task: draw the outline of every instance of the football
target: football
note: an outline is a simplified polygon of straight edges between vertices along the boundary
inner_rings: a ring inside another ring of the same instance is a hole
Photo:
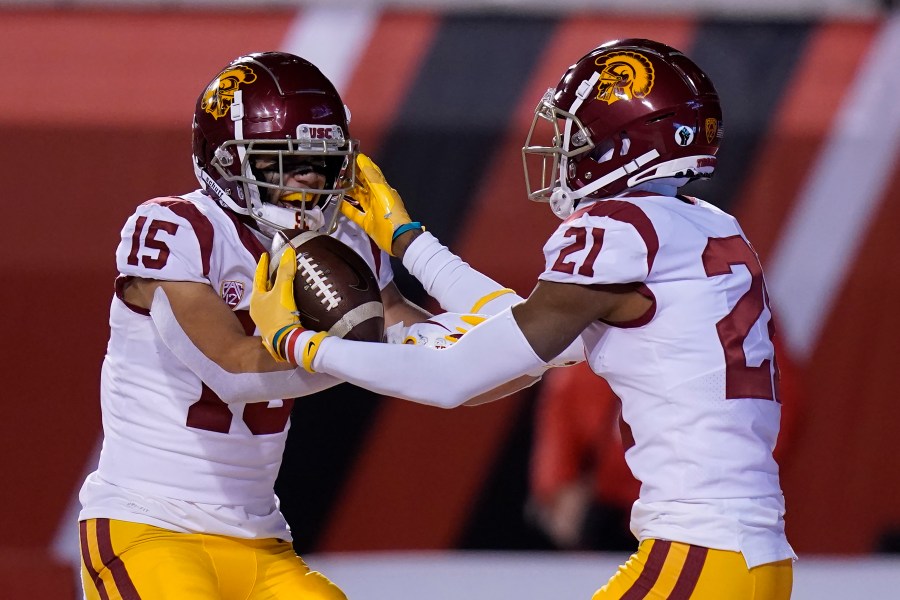
[[[294,296],[301,323],[305,328],[316,331],[326,331],[331,335],[350,340],[382,342],[384,335],[384,310],[378,282],[366,262],[352,248],[332,237],[318,232],[305,232],[286,242],[282,242],[278,248],[273,247],[269,268],[270,279],[274,279],[275,271],[287,243],[294,247],[297,255],[297,271],[294,281]]]

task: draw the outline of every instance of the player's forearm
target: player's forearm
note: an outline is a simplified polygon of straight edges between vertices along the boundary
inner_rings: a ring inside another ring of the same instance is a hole
[[[324,374],[308,373],[287,363],[276,363],[263,347],[259,337],[244,337],[235,341],[229,352],[237,353],[233,360],[223,365],[207,357],[191,340],[179,324],[163,288],[155,292],[151,317],[164,344],[183,364],[193,372],[226,403],[267,401],[305,396],[333,386],[341,382]]]
[[[402,246],[403,263],[409,272],[420,281],[428,294],[437,300],[447,312],[496,314],[523,301],[522,297],[471,267],[439,242],[433,235],[416,230],[405,233],[397,239],[408,239]],[[553,366],[571,365],[584,360],[583,343],[579,337],[568,348],[552,361]]]
[[[518,327],[510,312],[506,311],[471,330],[449,349],[437,350],[409,345],[353,342],[335,338],[324,339],[311,365],[317,373],[325,373],[379,393],[437,407],[452,408],[526,374],[538,371],[546,365],[536,355]],[[298,355],[297,363],[303,362]],[[298,342],[298,352],[302,351]]]
[[[395,284],[392,282],[382,290],[382,299],[384,310],[385,327],[389,327],[398,323],[402,323],[411,324],[426,320],[432,315],[403,296]]]
[[[479,395],[464,402],[464,406],[468,406],[473,407],[492,402],[508,396],[525,388],[533,385],[542,379],[540,374],[526,374],[485,393]]]
[[[424,229],[411,229],[396,237],[392,242],[391,254],[396,257],[402,260],[410,245],[420,236],[424,233]]]
[[[407,270],[420,281],[428,294],[437,300],[445,310],[449,312],[495,314],[523,300],[513,291],[474,269],[444,246],[431,234],[418,231],[404,233],[397,240],[408,238],[399,251],[395,244],[395,249]]]
[[[251,373],[229,373],[219,370],[213,362],[208,369],[203,369],[199,374],[206,385],[211,389],[227,404],[245,402],[257,402],[301,397],[313,394],[341,383],[341,381],[327,375],[318,373],[309,373],[297,368],[287,371]]]

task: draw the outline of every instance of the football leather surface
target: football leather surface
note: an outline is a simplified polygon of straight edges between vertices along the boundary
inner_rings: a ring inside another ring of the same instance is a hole
[[[294,297],[302,325],[309,330],[322,331],[349,340],[382,342],[384,335],[384,310],[378,282],[368,265],[353,249],[333,237],[318,232],[304,232],[287,242],[294,247],[297,255],[297,270],[294,282]],[[285,245],[277,249],[273,247],[269,276],[273,277]]]

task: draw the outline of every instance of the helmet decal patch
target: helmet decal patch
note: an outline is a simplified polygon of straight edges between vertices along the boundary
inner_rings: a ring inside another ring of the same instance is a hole
[[[257,77],[253,70],[247,65],[238,65],[227,69],[218,75],[209,85],[202,96],[201,108],[216,119],[223,117],[227,114],[234,100],[234,94],[242,84],[249,84],[255,82]]]
[[[675,140],[678,145],[684,147],[690,145],[694,139],[694,128],[684,125],[680,125],[675,132]]]
[[[596,99],[605,101],[608,105],[619,100],[630,100],[634,98],[645,98],[653,88],[655,75],[653,65],[647,57],[640,53],[627,51],[617,51],[602,55],[595,59],[595,63],[601,70]]]
[[[705,130],[707,143],[712,143],[714,138],[715,138],[718,130],[718,123],[717,119],[713,118],[707,118],[705,121]]]
[[[220,295],[230,308],[234,308],[240,304],[244,294],[244,284],[239,281],[226,280],[222,282]]]

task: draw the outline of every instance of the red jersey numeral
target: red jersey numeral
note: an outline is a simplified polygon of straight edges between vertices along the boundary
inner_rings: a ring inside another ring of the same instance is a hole
[[[222,400],[207,386],[203,385],[200,399],[189,407],[187,416],[186,425],[193,428],[227,434],[230,430],[233,414],[226,403]],[[285,429],[294,403],[294,399],[284,399],[281,407],[269,407],[267,402],[250,403],[245,405],[242,419],[253,435],[262,435],[278,433]]]
[[[189,407],[186,423],[187,427],[228,434],[234,415],[226,403],[203,383],[200,399]],[[295,399],[284,399],[281,407],[269,407],[267,402],[245,403],[242,419],[253,435],[277,434],[286,428]],[[234,312],[241,324],[246,335],[253,336],[256,327],[247,310],[239,310]]]
[[[574,274],[578,264],[578,260],[567,261],[569,256],[584,249],[587,245],[587,232],[585,228],[579,227],[569,227],[563,235],[574,238],[572,243],[562,248],[551,270],[568,274]],[[580,275],[590,278],[594,276],[594,263],[602,247],[604,234],[604,229],[593,227],[591,230],[592,246],[576,272]]]
[[[141,262],[145,268],[158,270],[164,267],[170,255],[170,249],[164,241],[156,239],[156,235],[161,231],[174,236],[178,228],[178,224],[154,219],[150,222],[142,245],[147,249],[156,251],[155,257],[148,253],[141,254],[141,236],[148,217],[141,216],[136,220],[135,227],[132,237],[132,246],[126,263],[133,266],[139,265],[139,253]]]
[[[752,275],[750,289],[740,297],[731,311],[716,324],[719,339],[724,350],[726,365],[726,399],[746,398],[758,398],[778,401],[773,380],[771,360],[766,359],[758,366],[748,366],[743,343],[761,316],[764,308],[768,308],[768,297],[758,257],[746,241],[740,235],[724,238],[710,238],[701,256],[707,277],[733,274],[733,265],[744,265]],[[770,343],[773,333],[773,326],[770,319],[767,332]]]

